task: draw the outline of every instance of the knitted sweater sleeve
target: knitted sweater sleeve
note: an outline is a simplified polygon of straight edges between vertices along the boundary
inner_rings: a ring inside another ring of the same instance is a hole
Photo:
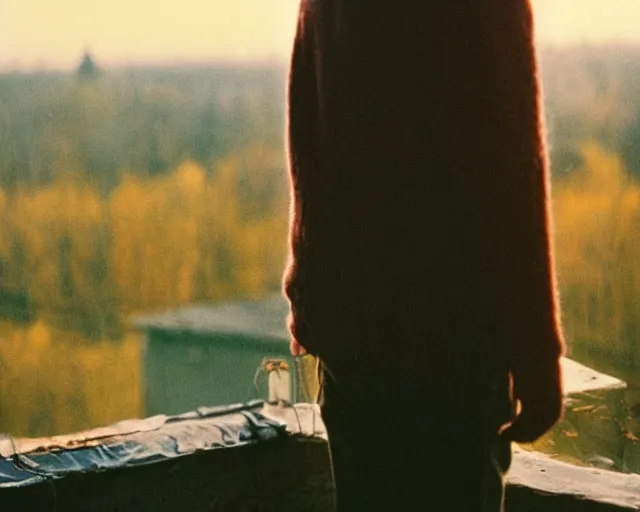
[[[291,336],[310,353],[315,353],[305,313],[306,265],[308,259],[307,234],[308,228],[306,211],[312,207],[307,189],[310,179],[304,179],[301,174],[309,175],[314,173],[319,164],[318,151],[317,116],[318,108],[314,58],[313,37],[309,23],[304,18],[306,11],[303,0],[301,6],[291,59],[287,88],[287,124],[286,131],[290,189],[289,257],[283,281],[284,293],[290,304],[288,323]]]
[[[501,337],[510,367],[514,375],[527,374],[555,366],[564,349],[559,317],[559,306],[552,245],[549,168],[543,130],[541,94],[534,42],[533,19],[530,5],[528,1],[505,2],[502,10],[495,9],[488,14],[493,30],[493,47],[499,83],[496,106],[496,122],[503,126],[499,167],[500,192],[494,196],[498,206],[499,234],[497,251],[500,277],[498,300],[502,303]]]

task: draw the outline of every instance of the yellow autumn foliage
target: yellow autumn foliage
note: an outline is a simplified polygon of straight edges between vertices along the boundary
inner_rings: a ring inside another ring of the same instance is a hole
[[[631,345],[640,335],[640,319],[637,314],[640,297],[640,271],[637,266],[640,259],[640,185],[626,173],[619,158],[594,144],[586,144],[582,150],[584,165],[566,179],[555,184],[554,192],[555,239],[563,308],[565,330],[570,341],[587,344],[614,352],[631,352]]]
[[[48,435],[88,428],[143,414],[141,392],[141,341],[138,334],[123,333],[115,341],[107,326],[138,311],[147,311],[173,305],[216,301],[244,297],[257,298],[278,287],[285,256],[288,201],[286,178],[275,152],[257,146],[222,160],[209,171],[187,159],[171,173],[147,179],[123,172],[121,184],[105,197],[75,173],[36,189],[20,189],[10,194],[0,190],[0,267],[3,271],[2,292],[28,298],[35,311],[35,321],[22,325],[0,322],[0,415],[2,428],[14,435]]]
[[[15,436],[36,436],[62,434],[105,425],[127,418],[137,418],[143,415],[140,344],[136,334],[127,335],[121,341],[105,340],[89,341],[69,331],[61,331],[39,320],[30,326],[20,327],[0,322],[0,415],[3,429]]]
[[[188,161],[179,166],[173,174],[143,181],[127,175],[109,198],[112,270],[122,303],[131,309],[145,309],[174,304],[183,304],[196,300],[218,300],[240,296],[257,297],[278,285],[285,251],[284,244],[273,242],[286,240],[286,215],[266,209],[260,218],[244,218],[239,193],[239,159],[233,156],[222,160],[209,174],[195,162]]]

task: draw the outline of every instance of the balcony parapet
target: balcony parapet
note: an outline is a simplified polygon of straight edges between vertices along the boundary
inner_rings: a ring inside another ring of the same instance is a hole
[[[73,435],[35,440],[5,440],[0,443],[0,506],[5,510],[52,509],[70,511],[93,510],[150,511],[183,509],[196,511],[285,510],[316,510],[322,512],[333,510],[332,493],[326,433],[316,406],[304,404],[283,408],[257,401],[250,404],[226,407],[204,408],[179,416],[157,416],[143,420],[127,421],[105,428]],[[545,455],[516,449],[507,487],[507,512],[517,512],[538,510],[571,512],[586,511],[621,511],[640,510],[640,476],[574,466],[556,461]]]

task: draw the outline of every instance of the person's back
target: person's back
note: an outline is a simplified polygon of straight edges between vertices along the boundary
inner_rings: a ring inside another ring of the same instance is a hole
[[[409,418],[398,412],[424,403],[433,414],[416,431],[447,447],[466,433],[465,451],[494,443],[486,437],[511,418],[507,376],[510,371],[525,390],[547,377],[552,411],[559,408],[557,365],[562,345],[557,321],[546,212],[546,163],[541,135],[529,8],[525,1],[455,2],[303,0],[291,68],[289,92],[289,147],[294,204],[291,228],[292,257],[284,288],[291,302],[293,339],[322,360],[326,382],[323,414],[330,433],[339,496],[346,496],[345,487],[358,488],[355,482],[340,484],[341,468],[355,462],[337,462],[341,434],[358,429],[358,436],[346,435],[343,445],[362,443],[362,459],[373,440],[363,432],[372,414],[390,408],[401,422]],[[416,465],[389,452],[379,464],[406,464],[395,485],[372,496],[413,482],[407,472],[416,472]],[[377,417],[372,423],[393,427]],[[423,443],[434,453],[433,440]]]

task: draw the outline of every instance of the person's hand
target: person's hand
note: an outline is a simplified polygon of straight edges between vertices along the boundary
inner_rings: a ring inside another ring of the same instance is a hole
[[[531,443],[538,439],[554,426],[557,421],[562,417],[563,409],[563,393],[561,371],[559,361],[548,365],[527,368],[526,371],[512,372],[514,397],[520,402],[520,410],[513,422],[504,428],[501,435],[511,441],[519,443]]]
[[[307,353],[306,349],[294,338],[292,338],[290,344],[290,352],[292,356],[296,357],[304,355]]]

